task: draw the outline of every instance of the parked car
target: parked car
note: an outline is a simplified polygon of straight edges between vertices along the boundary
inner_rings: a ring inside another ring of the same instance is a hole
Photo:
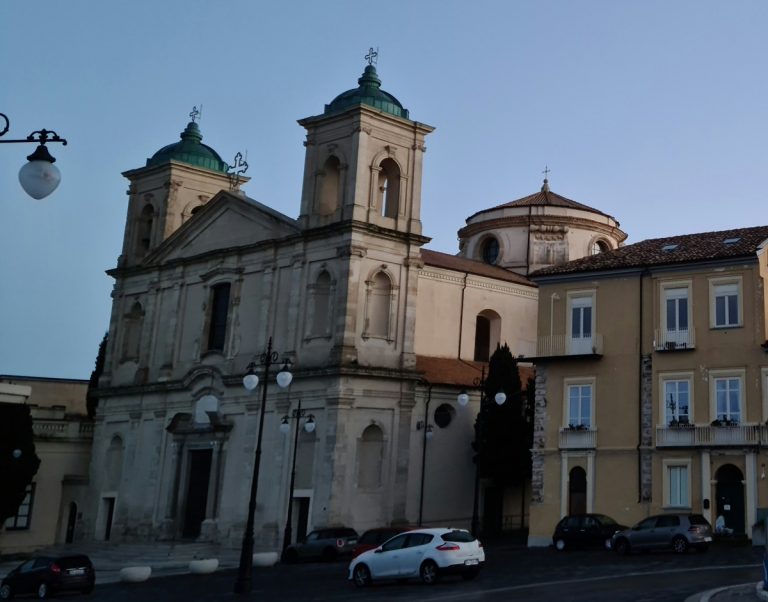
[[[615,534],[613,540],[613,547],[619,554],[626,554],[635,549],[640,550],[670,548],[677,553],[684,553],[691,547],[700,551],[706,551],[712,541],[712,529],[710,524],[701,514],[683,513],[677,514],[664,514],[651,516],[641,521],[631,528]]]
[[[363,552],[377,547],[396,535],[417,528],[412,526],[398,526],[396,527],[385,527],[369,529],[360,536],[357,543],[352,552],[352,558],[356,557]]]
[[[459,574],[466,580],[475,578],[484,564],[485,556],[482,544],[466,530],[449,528],[429,528],[412,530],[395,536],[376,548],[364,552],[350,562],[348,577],[359,587],[364,587],[374,581],[384,579],[404,579],[418,576],[425,584],[434,584],[444,574]]]
[[[65,556],[46,556],[36,557],[24,562],[10,572],[0,583],[0,599],[8,599],[19,594],[32,594],[39,598],[44,599],[63,591],[79,591],[87,594],[93,591],[95,580],[95,570],[87,555],[67,555]]]
[[[554,547],[560,552],[572,547],[589,546],[602,546],[607,549],[612,549],[612,537],[617,532],[629,528],[618,523],[611,517],[601,514],[588,513],[565,516],[556,526],[552,539]]]
[[[358,540],[358,534],[354,529],[342,527],[313,530],[307,535],[305,539],[287,547],[283,554],[283,562],[296,562],[302,559],[319,559],[331,561],[341,556],[350,555]]]

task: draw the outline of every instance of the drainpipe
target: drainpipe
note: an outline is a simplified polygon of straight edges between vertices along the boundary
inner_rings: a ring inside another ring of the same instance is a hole
[[[463,322],[463,312],[464,308],[465,294],[467,283],[468,273],[465,272],[461,296],[460,312],[459,321],[459,330],[457,355],[457,359],[461,359],[462,338]]]
[[[527,235],[526,261],[526,276],[530,274],[530,254],[531,232],[532,206],[529,204]]]
[[[637,447],[638,477],[638,498],[637,503],[643,502],[642,487],[642,422],[643,400],[643,325],[644,321],[643,296],[643,279],[648,274],[648,270],[646,269],[640,273],[639,280],[639,326],[638,349],[639,362],[638,369],[638,442]]]

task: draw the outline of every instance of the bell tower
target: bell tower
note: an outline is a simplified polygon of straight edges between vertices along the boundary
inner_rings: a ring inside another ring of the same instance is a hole
[[[124,172],[123,176],[130,180],[128,207],[122,253],[118,261],[119,268],[141,264],[146,255],[166,239],[221,190],[237,190],[240,183],[248,182],[248,178],[240,176],[233,182],[228,173],[229,167],[216,151],[202,143],[202,135],[196,119],[198,113],[196,109],[190,113],[192,119],[180,135],[180,141],[163,147],[147,160],[144,167]]]
[[[305,230],[348,221],[360,222],[402,233],[421,235],[422,230],[420,218],[422,169],[425,137],[435,128],[409,119],[408,112],[395,97],[383,90],[371,54],[357,87],[341,94],[325,106],[324,114],[302,119],[298,123],[307,129],[304,177],[299,223]]]

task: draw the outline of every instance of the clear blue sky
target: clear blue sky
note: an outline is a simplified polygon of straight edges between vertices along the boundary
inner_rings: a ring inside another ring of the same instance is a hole
[[[547,164],[553,191],[616,216],[633,243],[648,237],[768,224],[765,177],[768,160],[768,1],[708,1],[526,0],[473,1],[427,0],[285,2],[161,0],[36,2],[4,0],[0,4],[0,110],[12,120],[8,138],[20,138],[39,128],[53,129],[69,140],[69,146],[50,145],[62,174],[62,186],[49,198],[36,202],[21,192],[16,175],[33,145],[0,145],[0,373],[88,379],[110,315],[112,281],[104,272],[117,263],[125,220],[127,182],[120,172],[139,167],[159,148],[177,140],[194,105],[204,105],[201,126],[205,141],[227,159],[247,149],[251,180],[244,190],[251,196],[295,218],[299,211],[305,134],[295,120],[320,113],[333,96],[358,84],[368,46],[379,47],[378,71],[385,89],[399,98],[414,119],[435,126],[425,157],[422,218],[432,249],[456,253],[456,232],[473,212],[536,192]]]

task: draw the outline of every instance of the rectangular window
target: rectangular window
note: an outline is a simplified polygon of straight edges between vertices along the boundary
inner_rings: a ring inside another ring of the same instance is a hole
[[[738,300],[738,287],[735,283],[734,284],[718,285],[714,286],[715,308],[715,325],[719,327],[726,326],[737,326],[739,323]]]
[[[690,507],[689,488],[689,469],[687,465],[667,465],[668,489],[668,495],[667,504],[670,506],[685,507]]]
[[[580,426],[590,428],[592,423],[591,419],[592,399],[592,384],[568,385],[568,426],[575,427]]]
[[[688,331],[688,288],[667,288],[665,292],[666,318],[666,327],[668,332]]]
[[[230,295],[230,283],[216,284],[212,289],[211,310],[208,337],[208,341],[207,350],[223,351],[225,342],[227,321]]]
[[[684,423],[688,423],[690,418],[689,410],[690,406],[690,386],[691,384],[689,380],[665,380],[663,389],[664,393],[665,415],[667,425],[673,421]]]
[[[5,526],[6,530],[25,530],[30,528],[32,508],[34,499],[35,483],[30,483],[26,489],[25,496],[15,515],[6,519]]]
[[[737,377],[714,378],[715,404],[716,419],[726,421],[741,422],[741,379]]]
[[[594,309],[594,300],[592,295],[577,294],[569,297],[569,312],[568,316],[569,322],[569,354],[588,354],[593,353]]]

